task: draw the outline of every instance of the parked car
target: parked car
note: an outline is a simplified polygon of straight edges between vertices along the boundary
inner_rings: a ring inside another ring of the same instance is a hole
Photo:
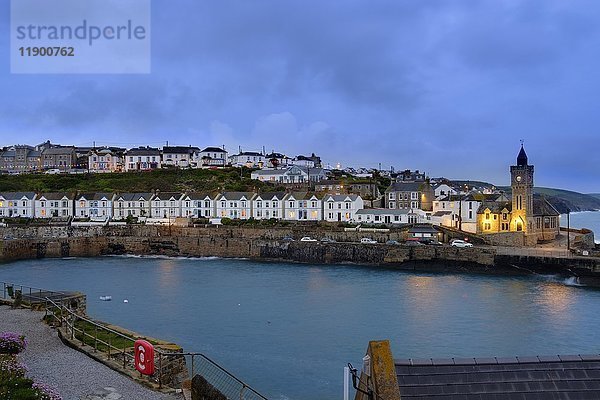
[[[473,247],[473,244],[467,242],[463,240],[454,239],[456,240],[452,240],[451,245],[453,247],[462,248]]]
[[[288,236],[283,237],[282,240],[285,241],[291,242],[294,241],[293,237],[292,237],[288,235]]]
[[[444,244],[435,239],[425,239],[421,242],[426,245],[437,246],[441,246]]]
[[[399,242],[395,240],[388,240],[387,242],[386,240],[386,245],[399,245]]]
[[[377,241],[370,238],[362,238],[360,242],[362,244],[375,244],[379,243]]]
[[[302,237],[300,241],[303,242],[317,242],[317,240],[307,236],[308,237]]]
[[[59,169],[49,169],[44,173],[47,174],[60,174],[61,172],[61,170]]]
[[[326,237],[325,237],[321,239],[321,243],[334,243],[337,242],[333,239]]]

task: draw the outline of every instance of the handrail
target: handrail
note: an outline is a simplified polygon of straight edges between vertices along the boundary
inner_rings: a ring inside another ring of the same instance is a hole
[[[94,352],[99,351],[108,353],[108,357],[123,357],[123,368],[128,368],[127,360],[131,360],[135,358],[131,351],[137,339],[115,330],[77,313],[61,302],[65,299],[53,299],[45,296],[44,301],[46,316],[51,315],[61,326],[65,325],[66,334],[70,336],[71,340],[77,340],[84,344],[87,338],[93,339],[93,345]],[[250,399],[266,400],[266,398],[230,372],[202,353],[188,352],[174,352],[156,348],[155,353],[158,358],[157,373],[150,378],[158,382],[159,387],[163,387],[165,376],[169,376],[169,368],[174,363],[182,360],[181,357],[191,357],[191,377],[195,376],[195,358],[199,358],[226,375],[227,379],[234,383],[239,391],[239,399]],[[111,339],[113,335],[131,342],[131,347],[125,346],[121,348],[114,346]],[[93,328],[88,329],[76,327],[76,321],[84,321]],[[108,341],[101,339],[98,335],[99,331],[109,332]],[[40,292],[65,295],[69,293],[51,291],[35,288]],[[211,376],[203,376],[210,384],[218,384],[219,382],[211,382]],[[105,346],[107,351],[98,348],[98,344]],[[14,287],[30,287],[13,284]],[[1,281],[5,286],[5,292],[7,283]],[[134,363],[129,362],[130,369]],[[185,368],[185,361],[181,365]]]

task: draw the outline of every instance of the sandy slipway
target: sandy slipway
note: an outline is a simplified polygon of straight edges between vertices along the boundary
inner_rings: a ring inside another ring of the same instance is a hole
[[[45,383],[56,388],[65,400],[96,400],[105,399],[116,400],[123,399],[172,400],[184,398],[174,395],[169,395],[155,392],[77,351],[64,345],[58,337],[56,332],[42,322],[43,312],[38,312],[22,309],[13,310],[7,306],[0,306],[0,332],[11,331],[22,333],[26,336],[29,342],[28,348],[19,356],[29,369],[28,375],[37,381]]]

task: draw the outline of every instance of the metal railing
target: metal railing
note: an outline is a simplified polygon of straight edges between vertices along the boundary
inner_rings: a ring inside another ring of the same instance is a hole
[[[135,365],[134,344],[137,339],[103,325],[73,311],[69,306],[70,293],[49,290],[1,281],[2,287],[2,298],[6,300],[14,299],[16,292],[20,291],[24,298],[23,303],[26,299],[44,305],[45,315],[43,319],[61,329],[63,334],[71,340],[89,347],[90,351],[104,353],[108,359],[119,364],[122,368],[131,372],[135,372]],[[178,376],[181,372],[188,378],[200,375],[212,386],[230,399],[251,400],[266,400],[266,398],[205,355],[200,353],[167,352],[159,348],[155,348],[155,374],[147,378],[160,386],[173,387],[173,370]]]
[[[250,400],[267,400],[266,398],[228,371],[206,356],[200,353],[183,353],[190,362],[186,365],[190,366],[191,377],[198,375],[202,376],[209,384],[229,399]]]
[[[44,302],[47,297],[52,298],[64,298],[68,296],[66,293],[62,292],[54,291],[23,285],[7,282],[0,282],[2,285],[2,299],[6,300],[10,299],[14,299],[14,296],[17,291],[20,291],[21,295],[26,296],[30,299],[36,300],[40,302]],[[23,301],[26,303],[28,301]]]

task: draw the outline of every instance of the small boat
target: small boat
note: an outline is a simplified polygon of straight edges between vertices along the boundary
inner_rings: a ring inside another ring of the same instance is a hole
[[[100,300],[103,301],[110,301],[112,300],[112,296],[100,296]]]

